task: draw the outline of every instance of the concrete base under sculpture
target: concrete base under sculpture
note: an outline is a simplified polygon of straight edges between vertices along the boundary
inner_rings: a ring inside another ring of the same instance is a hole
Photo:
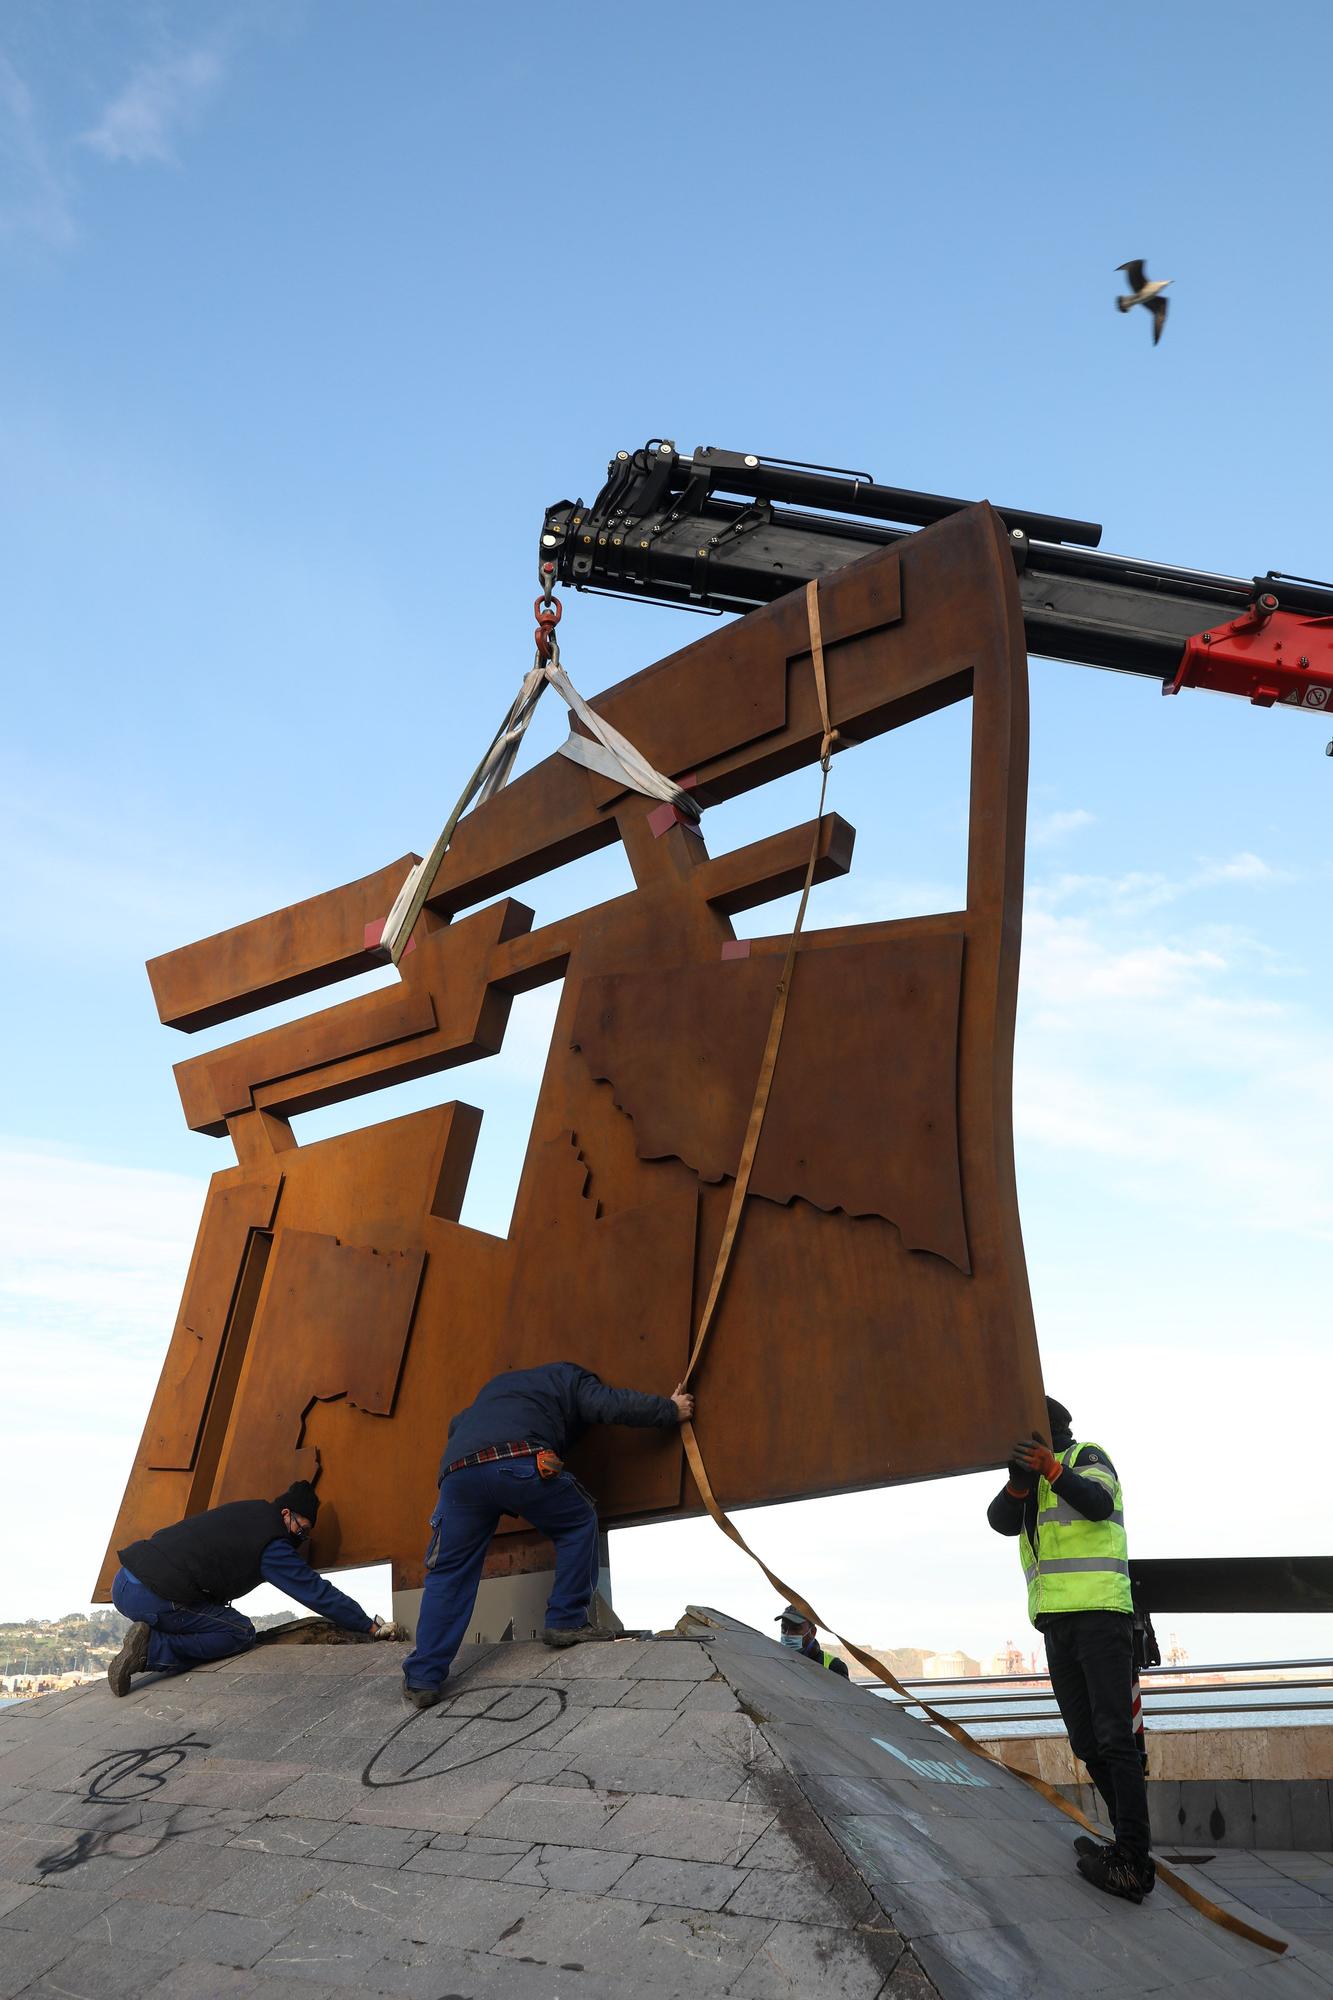
[[[472,1647],[443,1705],[407,1712],[397,1697],[399,1648],[385,1644],[267,1648],[179,1678],[145,1677],[119,1702],[100,1684],[27,1703],[0,1716],[0,1995],[150,1995],[152,2000],[330,2000],[335,1993],[491,2000],[615,2000],[733,1994],[748,2000],[1044,2000],[1167,1994],[1209,2000],[1333,1993],[1333,1863],[1328,1855],[1195,1855],[1194,1879],[1291,1944],[1282,1958],[1217,1928],[1161,1886],[1141,1908],[1103,1898],[1074,1873],[1069,1822],[1015,1778],[875,1697],[714,1612],[684,1618],[677,1637],[551,1652],[533,1643]]]
[[[545,1622],[545,1610],[554,1582],[548,1546],[544,1567],[483,1576],[464,1646],[505,1640],[524,1641],[540,1638]],[[612,1607],[608,1536],[604,1532],[599,1539],[599,1585],[589,1620],[601,1629],[623,1629]],[[394,1589],[392,1596],[393,1619],[415,1636],[422,1590]]]

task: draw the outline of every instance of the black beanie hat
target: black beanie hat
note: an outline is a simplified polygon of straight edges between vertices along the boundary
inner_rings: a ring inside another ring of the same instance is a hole
[[[1072,1425],[1069,1411],[1060,1403],[1047,1395],[1045,1399],[1048,1418],[1052,1434],[1052,1442],[1059,1433],[1072,1433]]]
[[[275,1504],[280,1508],[285,1508],[314,1524],[318,1513],[319,1499],[313,1486],[308,1481],[298,1480],[290,1485],[277,1499]]]

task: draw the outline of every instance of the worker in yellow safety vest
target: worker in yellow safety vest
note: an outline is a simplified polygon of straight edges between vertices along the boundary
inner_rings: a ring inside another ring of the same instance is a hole
[[[780,1641],[782,1645],[799,1649],[805,1656],[818,1662],[826,1669],[845,1678],[850,1678],[847,1663],[819,1645],[816,1627],[794,1605],[787,1605],[775,1621],[780,1623]]]
[[[1154,1884],[1146,1785],[1133,1719],[1133,1610],[1121,1487],[1114,1465],[1099,1445],[1074,1441],[1069,1411],[1048,1396],[1049,1446],[1037,1433],[1013,1446],[1006,1487],[991,1501],[987,1519],[997,1533],[1018,1538],[1032,1622],[1043,1632],[1052,1689],[1074,1753],[1085,1765],[1106,1806],[1115,1835],[1111,1846],[1082,1835],[1075,1842],[1080,1873],[1096,1887],[1138,1903]]]

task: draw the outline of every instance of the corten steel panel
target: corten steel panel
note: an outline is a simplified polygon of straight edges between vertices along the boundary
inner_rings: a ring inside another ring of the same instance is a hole
[[[177,1065],[174,1070],[189,1127],[221,1137],[229,1119],[258,1108],[283,1119],[497,1052],[508,1020],[510,997],[488,982],[490,961],[496,944],[527,932],[533,912],[510,898],[423,937],[404,961],[401,987],[365,995]]]
[[[690,1348],[697,1200],[694,1189],[683,1184],[636,1207],[607,1215],[597,1199],[587,1163],[571,1132],[546,1141],[534,1167],[522,1228],[523,1255],[515,1260],[497,1364],[500,1368],[533,1366],[550,1359],[581,1359],[591,1336],[602,1347],[611,1334],[615,1349],[612,1380],[671,1389],[684,1372]],[[617,1495],[623,1511],[645,1515],[677,1508],[681,1496],[679,1444],[670,1433],[602,1428],[589,1434],[573,1457],[580,1475],[596,1493]],[[487,1364],[480,1370],[478,1386],[495,1370]]]
[[[782,1061],[775,1076],[750,1180],[751,1193],[785,1205],[798,1196],[821,1210],[879,1216],[897,1224],[909,1249],[931,1250],[967,1272],[968,1260],[958,1163],[955,1090],[963,937],[912,937],[802,952],[785,1022]],[[741,1151],[782,964],[762,955],[682,968],[670,979],[627,973],[585,981],[573,1037],[596,1080],[609,1082],[615,1102],[633,1121],[641,1159],[679,1158],[706,1183],[730,1178]]]
[[[814,829],[814,821],[703,864],[699,872],[698,891],[713,908],[726,915],[739,914],[766,901],[800,891],[804,880]],[[855,839],[854,829],[836,813],[826,813],[821,826],[814,883],[823,883],[849,871]]]
[[[107,1601],[117,1563],[116,1549],[189,1511],[197,1452],[226,1333],[253,1233],[268,1229],[281,1187],[281,1174],[271,1162],[256,1173],[238,1165],[212,1176],[179,1311],[148,1417],[95,1588],[96,1601]]]
[[[407,1547],[419,1541],[419,1506],[404,1509],[402,1445],[396,1421],[381,1409],[410,1386],[414,1407],[440,1407],[450,1399],[449,1351],[438,1344],[417,1356],[415,1337],[428,1303],[429,1279],[443,1277],[441,1262],[428,1254],[430,1232],[460,1200],[480,1118],[470,1107],[449,1105],[300,1149],[307,1173],[287,1171],[272,1260],[236,1397],[233,1421],[210,1504],[265,1490],[256,1439],[269,1439],[275,1493],[293,1477],[316,1475],[323,1504],[311,1549],[321,1564],[389,1559],[396,1553],[374,1516],[357,1505],[361,1488],[393,1495],[402,1513],[398,1531]],[[359,1396],[352,1375],[359,1365],[357,1321],[345,1323],[337,1300],[336,1259],[328,1248],[335,1234],[341,1250],[368,1259],[373,1252],[403,1274],[380,1289],[364,1265],[360,1281],[381,1303],[360,1318],[360,1341],[369,1349],[370,1371]],[[287,1298],[276,1292],[291,1266],[285,1255],[284,1232],[300,1234],[304,1256],[316,1238],[332,1295],[314,1285]],[[460,1341],[473,1341],[483,1332],[470,1319],[467,1259],[454,1257],[455,1321]],[[319,1451],[320,1419],[333,1406],[348,1411],[347,1448],[329,1460]],[[286,1419],[281,1438],[271,1428],[275,1402]],[[330,1360],[344,1364],[343,1381],[327,1370]],[[339,1403],[319,1401],[343,1391]],[[451,1157],[461,1151],[463,1173]]]
[[[237,1416],[213,1491],[214,1505],[265,1491],[274,1467],[294,1460],[293,1476],[311,1479],[320,1472],[317,1450],[304,1442],[305,1419],[315,1404],[344,1398],[358,1410],[384,1418],[391,1416],[422,1277],[424,1250],[344,1244],[335,1237],[284,1226],[276,1233],[237,1397]]]
[[[774,656],[761,670],[728,674],[716,648],[675,656],[661,665],[647,668],[594,705],[609,723],[636,744],[657,768],[682,774],[704,757],[715,756],[721,748],[733,749],[779,730],[785,721],[786,687],[785,663]],[[625,787],[593,772],[591,789],[601,805],[623,795]]]
[[[415,1582],[448,1419],[494,1371],[550,1358],[579,1360],[610,1381],[669,1391],[682,1369],[722,1228],[784,938],[735,943],[730,917],[794,887],[814,828],[785,829],[734,854],[710,857],[703,835],[557,754],[461,821],[396,985],[179,1066],[189,1123],[233,1138],[243,1181],[282,1173],[268,1265],[251,1266],[259,1306],[246,1345],[224,1350],[196,1471],[152,1470],[141,1450],[112,1546],[207,1498],[279,1487],[313,1464],[323,1499],[315,1557],[325,1565],[391,1559],[399,1583]],[[1002,1464],[1012,1437],[1042,1421],[1041,1387],[1013,1180],[1009,1083],[1020,936],[1027,681],[1014,571],[1002,525],[979,506],[828,578],[820,592],[831,716],[850,745],[971,695],[973,724],[967,901],[963,911],[806,934],[797,960],[787,1030],[753,1186],[714,1334],[698,1374],[698,1434],[719,1495],[733,1505],[795,1497]],[[797,594],[710,635],[596,702],[648,756],[719,800],[816,761],[822,732],[803,597]],[[458,1224],[479,1115],[454,1104],[310,1146],[295,1143],[290,1114],[483,1054],[501,1045],[511,996],[556,978],[564,984],[507,1238]],[[293,979],[343,976],[358,919],[370,936],[399,883],[401,864],[329,896],[296,947],[286,912],[156,963],[181,966],[181,1015],[218,1019]],[[574,1456],[611,1522],[659,1518],[698,1507],[675,1437],[629,1432],[596,1436]],[[520,903],[457,913],[617,839],[635,875],[633,891],[535,930]],[[409,1311],[390,1280],[368,1279],[367,1353],[353,1355],[342,1269],[374,1270],[376,1260],[421,1277]],[[819,880],[850,866],[852,830],[830,813],[819,829]],[[178,1327],[164,1383],[182,1380]],[[238,1270],[222,1256],[216,1284],[235,1290]],[[182,1457],[191,1399],[167,1456]]]
[[[420,858],[410,854],[361,879],[151,960],[147,968],[161,1021],[189,1033],[369,969],[383,960],[376,942],[407,869]]]
[[[419,1587],[429,1516],[436,1496],[435,1475],[450,1416],[467,1402],[489,1373],[495,1329],[503,1320],[511,1268],[510,1248],[503,1240],[439,1217],[427,1217],[423,1229],[426,1263],[391,1419],[367,1416],[345,1399],[315,1403],[306,1416],[302,1442],[319,1454],[321,1506],[313,1552],[320,1567],[391,1561],[397,1588]]]
[[[149,1470],[142,1449],[110,1540],[102,1587],[110,1582],[115,1549],[188,1510],[243,1496],[229,1484],[228,1463],[237,1439],[261,1434],[273,1442],[266,1477],[255,1466],[251,1492],[275,1494],[307,1468],[312,1439],[306,1405],[328,1389],[320,1334],[303,1347],[282,1336],[272,1352],[261,1329],[271,1280],[282,1265],[285,1232],[337,1239],[342,1246],[420,1260],[436,1231],[465,1239],[447,1258],[426,1259],[438,1293],[449,1268],[458,1294],[449,1304],[459,1346],[475,1345],[495,1318],[495,1287],[485,1281],[495,1242],[456,1225],[481,1117],[471,1106],[449,1104],[284,1153],[276,1213],[269,1196],[274,1251],[227,1411],[221,1413],[223,1437],[211,1440],[215,1473],[203,1486],[189,1474]],[[414,1550],[420,1538],[420,1494],[404,1502],[400,1425],[359,1408],[344,1452],[321,1469],[321,1498],[335,1503],[322,1509],[314,1551],[321,1560],[388,1560],[396,1548],[372,1510],[363,1520],[356,1493],[364,1473],[369,1490],[387,1494],[401,1511],[400,1545]],[[403,1381],[411,1380],[413,1416],[426,1415],[431,1437],[456,1404],[459,1358],[456,1347],[436,1339],[410,1368],[413,1342],[408,1339]],[[213,1181],[200,1240],[207,1237],[212,1206],[232,1187],[245,1187],[240,1169]],[[291,1416],[281,1447],[269,1427],[276,1389]],[[178,1350],[192,1347],[193,1335],[178,1322],[164,1373],[174,1372]],[[339,1506],[350,1505],[350,1555],[340,1559]],[[227,1276],[228,1297],[239,1279],[239,1266]],[[416,1319],[425,1303],[428,1287],[423,1283]]]
[[[945,1260],[905,1249],[897,1230],[878,1219],[822,1215],[797,1201],[788,1210],[760,1200],[747,1215],[715,1341],[699,1376],[696,1434],[718,1498],[724,1508],[931,1477],[995,1461],[1011,1439],[1044,1419],[1044,1413],[1016,1416],[1014,1328],[1000,1287],[977,1289],[968,1308],[960,1308],[961,1275]],[[701,1242],[710,1253],[720,1233],[726,1190],[711,1190],[701,1197]],[[1003,1445],[994,1438],[996,1410],[1011,1413]]]
[[[281,1174],[274,1168],[256,1177],[233,1180],[229,1175],[219,1176],[207,1200],[176,1326],[145,1431],[142,1453],[150,1469],[188,1470],[193,1464],[223,1337],[251,1230],[268,1229],[279,1197]]]
[[[658,768],[677,778],[693,775],[706,798],[724,800],[815,761],[822,738],[803,594],[764,607],[594,701]],[[977,509],[942,525],[971,522],[974,535],[960,534],[951,552],[936,541],[922,562],[918,541],[840,570],[821,587],[821,615],[832,718],[852,738],[861,740],[960,699],[968,692],[979,607],[974,586],[970,611],[948,600],[970,563],[984,554],[984,535],[997,532],[989,509]],[[523,775],[461,823],[436,875],[429,904],[441,913],[453,913],[626,835],[626,812],[607,813],[605,779],[556,754]],[[727,744],[725,729],[712,752],[675,764],[668,745],[660,761],[653,750],[665,731],[660,709],[672,684],[710,689],[705,699],[727,705],[754,677],[778,676],[786,685],[785,722],[740,746]],[[928,569],[939,569],[930,581],[937,632],[927,635],[919,617],[909,633],[902,620],[901,565],[919,585]],[[642,821],[646,802],[627,800],[627,816]],[[999,615],[998,590],[991,589],[991,610]]]

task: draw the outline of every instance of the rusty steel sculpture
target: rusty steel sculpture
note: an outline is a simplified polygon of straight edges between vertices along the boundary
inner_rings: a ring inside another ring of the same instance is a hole
[[[735,940],[730,918],[799,887],[816,829],[807,824],[715,857],[683,815],[556,753],[459,822],[394,985],[181,1062],[175,1071],[189,1127],[233,1142],[238,1161],[212,1178],[184,1296],[100,1581],[104,1596],[117,1546],[187,1512],[317,1477],[322,1505],[312,1559],[324,1567],[391,1561],[397,1588],[420,1584],[422,1534],[446,1420],[497,1370],[570,1357],[612,1381],[669,1388],[682,1374],[723,1226],[787,939]],[[728,1507],[877,1486],[997,1464],[1041,1411],[1041,1383],[1014,1185],[1010,1097],[1021,914],[1027,743],[1026,657],[1016,577],[999,517],[978,505],[825,579],[819,598],[832,723],[855,743],[967,698],[973,706],[968,886],[964,910],[804,933],[742,1232],[700,1373],[697,1435],[718,1497]],[[805,600],[795,591],[614,687],[594,704],[655,766],[714,801],[816,762],[822,735]],[[383,921],[414,856],[368,877],[152,961],[149,972],[162,1021],[188,1032],[381,965]],[[459,1224],[481,1113],[456,1101],[308,1145],[295,1143],[291,1116],[497,1052],[515,994],[564,979],[509,1237]],[[677,1436],[600,1430],[574,1459],[611,1525],[699,1510]],[[509,892],[534,876],[619,839],[633,870],[634,890],[542,928]],[[853,829],[832,813],[819,822],[817,881],[849,869]],[[539,1560],[522,1533],[497,1545],[492,1571]]]

